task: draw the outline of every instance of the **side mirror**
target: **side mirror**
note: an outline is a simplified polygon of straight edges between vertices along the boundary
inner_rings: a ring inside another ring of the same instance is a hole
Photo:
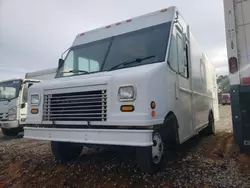
[[[22,103],[21,105],[21,109],[25,108],[26,107],[26,103]]]
[[[64,60],[60,58],[58,62],[58,68],[59,68],[63,65],[64,61]]]

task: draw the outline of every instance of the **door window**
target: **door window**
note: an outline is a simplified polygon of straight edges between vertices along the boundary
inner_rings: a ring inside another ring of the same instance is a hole
[[[182,40],[184,40],[182,36],[178,33],[177,34],[177,38],[176,36],[177,42],[177,49],[178,65],[178,70],[180,75],[187,78],[189,77],[188,62],[188,45]]]
[[[172,70],[176,72],[178,72],[178,65],[177,61],[178,63],[177,54],[177,43],[176,38],[174,34],[172,34],[171,39],[170,49],[168,59],[168,63]]]
[[[82,71],[92,72],[96,72],[100,70],[99,64],[98,62],[93,60],[80,57],[78,57],[78,69]]]

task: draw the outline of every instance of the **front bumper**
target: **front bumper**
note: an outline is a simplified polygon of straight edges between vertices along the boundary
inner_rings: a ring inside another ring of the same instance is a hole
[[[14,128],[18,128],[19,126],[19,121],[15,120],[17,121],[1,121],[0,124],[1,128],[9,129]]]
[[[153,130],[141,130],[107,129],[79,129],[57,128],[42,128],[24,127],[24,138],[44,140],[55,141],[69,142],[80,143],[93,144],[108,145],[131,146],[152,146],[152,136]]]

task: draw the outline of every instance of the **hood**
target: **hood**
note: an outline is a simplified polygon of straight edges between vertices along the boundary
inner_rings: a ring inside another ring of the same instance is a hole
[[[163,64],[159,63],[155,63],[155,64],[144,65],[142,66],[132,67],[124,69],[120,69],[112,71],[102,72],[90,74],[74,76],[58,78],[52,80],[46,81],[36,84],[35,84],[30,88],[42,88],[45,90],[58,89],[60,88],[71,87],[69,88],[85,86],[102,85],[106,84],[111,80],[122,77],[124,78],[125,77],[131,80],[135,79],[137,77],[146,75],[149,71],[152,73],[152,70],[158,68]]]

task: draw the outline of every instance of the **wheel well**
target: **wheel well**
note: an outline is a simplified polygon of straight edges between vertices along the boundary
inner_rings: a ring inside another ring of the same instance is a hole
[[[214,110],[210,109],[208,117],[208,121],[209,119],[210,113],[212,116],[214,120],[214,116],[213,111]]]
[[[175,112],[170,111],[166,116],[164,120],[163,126],[165,127],[164,130],[165,130],[167,135],[165,136],[168,138],[172,137],[174,134],[176,138],[174,138],[179,144],[179,135],[178,131],[179,127],[178,120],[175,114],[173,113]],[[172,122],[173,120],[177,122],[174,125]]]
[[[168,119],[172,118],[176,120],[177,124],[177,128],[179,128],[178,120],[175,114],[173,113],[175,112],[170,111],[166,116],[164,120],[165,123],[166,121],[167,123]]]

